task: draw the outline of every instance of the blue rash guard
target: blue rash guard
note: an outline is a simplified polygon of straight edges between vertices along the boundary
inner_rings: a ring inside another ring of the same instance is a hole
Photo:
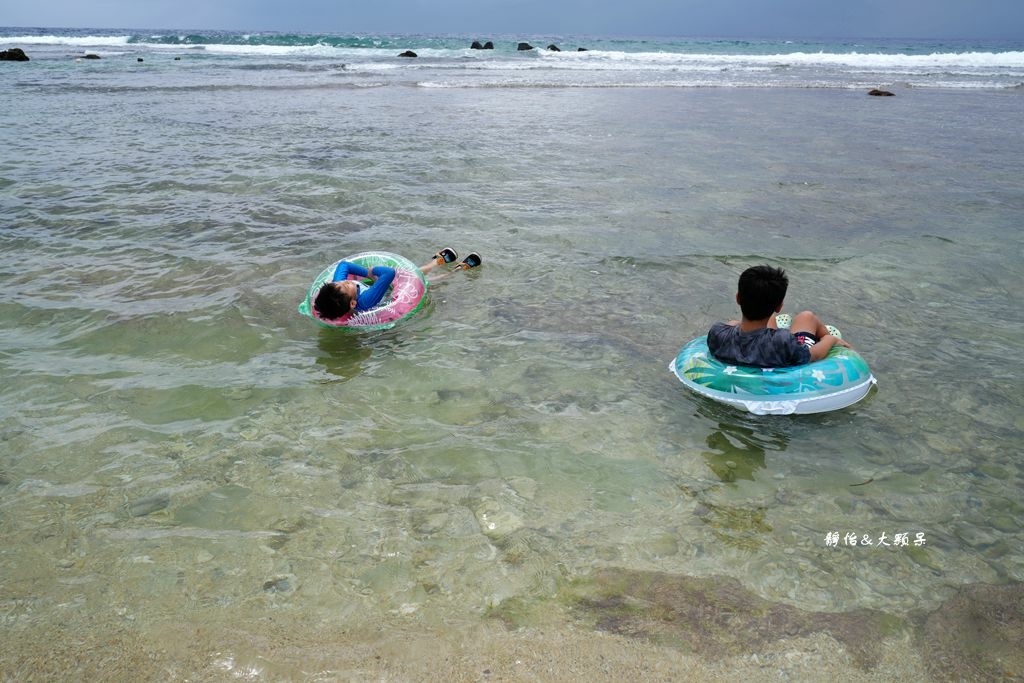
[[[378,265],[371,268],[376,270],[377,279],[371,286],[367,286],[357,281],[359,288],[356,311],[365,311],[377,306],[384,297],[395,277],[396,273],[392,267]],[[346,280],[350,274],[362,278],[369,277],[369,270],[362,266],[351,262],[341,261],[338,265],[332,277],[332,283]]]

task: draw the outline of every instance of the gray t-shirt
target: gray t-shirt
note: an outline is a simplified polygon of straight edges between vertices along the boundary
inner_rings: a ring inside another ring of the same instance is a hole
[[[707,336],[708,347],[714,357],[723,362],[739,365],[767,368],[795,366],[810,362],[810,350],[799,342],[788,330],[765,328],[747,332],[741,332],[738,325],[730,325],[720,322],[712,326]]]

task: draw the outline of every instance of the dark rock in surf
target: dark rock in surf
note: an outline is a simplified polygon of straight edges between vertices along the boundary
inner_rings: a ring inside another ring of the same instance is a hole
[[[483,45],[483,49],[488,50],[492,50],[494,49],[494,45],[492,41],[488,41]]]
[[[140,63],[144,62],[144,59],[140,57],[141,58],[137,58],[137,62]]]
[[[888,91],[877,89],[873,89],[868,92],[868,95],[873,96],[894,96],[894,93]]]
[[[551,45],[547,46],[547,50],[556,52],[560,52],[561,51],[559,47],[558,46],[554,44],[549,44]]]
[[[533,46],[528,43],[524,42],[519,42],[517,49],[519,51],[526,51],[534,49]]]
[[[588,49],[583,47],[578,47],[577,50],[577,52],[581,52],[588,51]]]
[[[410,50],[408,50],[398,55],[399,57],[414,58],[418,56],[416,53]]]
[[[91,53],[87,53],[81,57],[83,59],[96,60],[100,59],[100,56],[96,54]]]
[[[484,49],[482,44],[478,41],[472,41],[474,42],[470,45],[471,49]]]
[[[0,51],[0,61],[30,61],[30,58],[26,55],[22,49],[18,48],[10,48],[12,49]]]

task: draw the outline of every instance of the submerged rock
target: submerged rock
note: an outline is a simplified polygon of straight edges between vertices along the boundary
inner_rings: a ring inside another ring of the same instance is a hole
[[[414,51],[408,50],[398,55],[399,57],[414,58],[418,56]]]
[[[1018,582],[1003,586],[978,584],[961,587],[955,595],[927,617],[921,631],[920,640],[926,655],[925,660],[930,671],[937,680],[977,681],[1018,680],[1024,671],[1024,610],[1024,584]]]
[[[96,60],[100,59],[100,56],[96,54],[92,53],[88,53],[80,57],[83,59]]]
[[[507,482],[508,484],[517,495],[527,500],[534,500],[538,489],[538,484],[536,480],[526,477],[511,477]]]
[[[289,593],[295,591],[298,585],[297,577],[293,574],[280,574],[264,582],[262,587],[264,592],[273,593]]]
[[[148,515],[168,507],[170,503],[170,499],[167,494],[161,493],[139,499],[127,505],[127,511],[130,517],[139,517]]]
[[[276,534],[267,540],[266,545],[275,550],[279,550],[291,539],[293,535],[304,529],[308,523],[306,519],[302,517],[286,517],[278,520],[270,525],[270,529]]]
[[[954,596],[932,612],[905,620],[877,610],[860,609],[844,613],[814,612],[763,599],[730,577],[697,577],[607,567],[565,586],[562,594],[580,623],[598,630],[670,646],[713,657],[755,652],[781,639],[823,633],[843,644],[859,666],[870,670],[877,662],[882,640],[911,634],[934,680],[965,681],[1019,680],[1024,666],[1024,583],[1014,582],[1000,586],[976,584],[961,587]]]
[[[878,611],[862,609],[845,613],[813,612],[766,600],[745,588],[732,577],[697,577],[611,568],[596,571],[589,578],[575,582],[569,587],[568,600],[580,621],[598,630],[688,650],[706,656],[717,657],[755,651],[783,638],[825,633],[843,644],[859,666],[869,670],[877,661],[879,644],[884,638],[904,633],[905,623],[898,618]]]
[[[0,51],[0,61],[30,61],[30,59],[21,48],[12,48],[11,49]]]
[[[868,95],[875,96],[894,96],[894,93],[888,91],[877,89],[873,89],[868,92]]]
[[[494,500],[484,500],[473,511],[482,532],[485,536],[494,539],[502,538],[518,530],[524,526],[522,519],[512,511],[505,509]]]

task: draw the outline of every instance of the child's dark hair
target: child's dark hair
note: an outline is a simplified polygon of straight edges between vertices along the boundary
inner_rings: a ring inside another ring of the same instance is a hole
[[[340,318],[351,310],[352,297],[345,293],[340,291],[329,283],[325,283],[319,290],[314,300],[313,304],[314,308],[321,318],[328,320],[332,320]]]
[[[739,303],[744,317],[748,320],[762,320],[771,316],[784,300],[788,286],[788,279],[784,270],[766,265],[761,265],[748,268],[740,276],[738,285]]]

